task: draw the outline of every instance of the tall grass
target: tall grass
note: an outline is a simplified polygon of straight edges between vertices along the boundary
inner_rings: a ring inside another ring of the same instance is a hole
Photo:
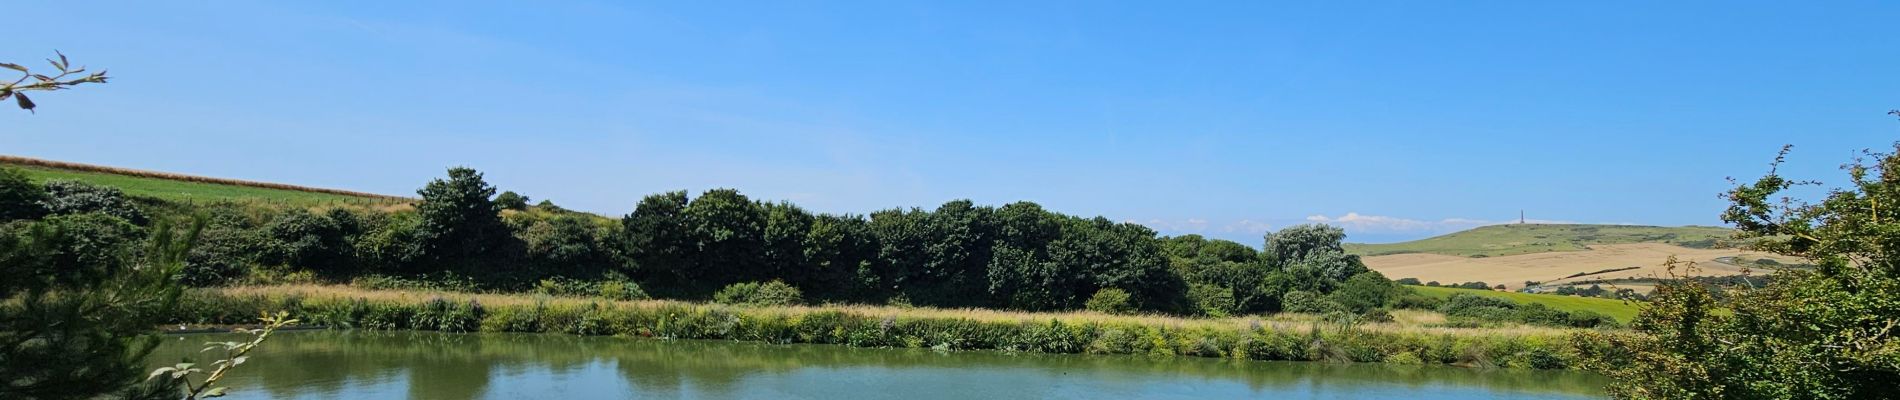
[[[1394,323],[1343,325],[1320,322],[1317,317],[1296,315],[1267,318],[1188,319],[1160,316],[1121,316],[1087,312],[1031,313],[974,309],[904,308],[848,305],[751,307],[654,300],[614,301],[568,297],[375,290],[333,286],[300,285],[195,290],[185,296],[176,323],[241,323],[266,310],[284,310],[309,323],[340,328],[553,333],[793,343],[837,344],[864,347],[894,347],[1058,353],[1131,354],[1233,358],[1237,359],[1445,364],[1482,367],[1573,368],[1605,362],[1604,332],[1528,327],[1465,329],[1432,326],[1434,314],[1402,311]]]

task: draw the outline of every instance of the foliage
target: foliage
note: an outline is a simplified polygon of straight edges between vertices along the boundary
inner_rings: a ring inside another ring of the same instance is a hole
[[[24,172],[16,168],[0,167],[0,222],[23,219],[36,219],[46,213],[43,204],[48,200],[48,196],[44,188],[30,180]]]
[[[261,253],[263,262],[271,264],[292,265],[325,274],[338,274],[345,273],[355,266],[355,249],[351,239],[360,234],[361,224],[355,214],[345,209],[332,209],[321,215],[302,209],[293,209],[276,217],[263,227],[263,234],[270,240]]]
[[[424,258],[439,268],[472,268],[479,272],[494,272],[480,269],[504,259],[513,238],[499,216],[499,207],[489,199],[495,194],[495,189],[487,184],[480,173],[470,168],[458,167],[449,169],[447,179],[435,179],[418,192],[422,199],[416,207],[420,223],[417,232]]]
[[[1330,294],[1331,300],[1343,306],[1345,310],[1357,313],[1364,313],[1374,309],[1382,308],[1395,298],[1402,289],[1391,281],[1385,279],[1383,275],[1375,271],[1368,271],[1353,276],[1341,284],[1338,290]]]
[[[1324,314],[1345,311],[1345,307],[1333,300],[1309,291],[1290,291],[1283,296],[1284,311],[1301,313]]]
[[[522,195],[512,191],[505,191],[495,196],[494,203],[499,207],[503,209],[520,211],[528,209],[528,204],[531,200],[528,196]]]
[[[147,221],[143,211],[126,197],[123,192],[116,188],[95,185],[78,181],[62,180],[46,181],[43,186],[48,195],[41,205],[46,212],[53,215],[63,215],[89,213],[101,213],[118,217],[135,224],[144,225]]]
[[[1087,310],[1109,314],[1128,314],[1133,312],[1134,308],[1131,302],[1131,296],[1124,290],[1113,288],[1106,288],[1097,291],[1087,302],[1085,306]]]
[[[8,226],[0,236],[0,298],[8,299],[0,304],[0,377],[0,398],[38,399],[91,398],[111,394],[139,398],[152,392],[123,392],[138,380],[143,360],[155,344],[152,327],[173,314],[180,292],[175,280],[188,249],[202,227],[201,223],[181,234],[163,222],[154,227],[148,239],[143,239],[139,229],[115,217],[97,214],[82,214]],[[141,249],[135,247],[140,240],[148,244]]]
[[[183,398],[189,400],[225,396],[229,387],[215,386],[230,370],[246,362],[250,358],[249,353],[255,349],[277,330],[295,324],[299,320],[288,318],[286,311],[268,315],[258,318],[263,327],[252,329],[238,329],[237,332],[253,335],[252,340],[245,342],[232,341],[224,342],[207,342],[204,351],[222,350],[225,357],[209,364],[215,368],[208,373],[191,362],[182,362],[173,366],[157,368],[148,375],[147,381],[156,381],[161,386],[176,386],[183,392]],[[195,375],[205,375],[199,382],[193,383],[190,378]]]
[[[1773,169],[1753,183],[1740,184],[1727,195],[1730,205],[1722,217],[1741,231],[1740,238],[1753,240],[1754,249],[1805,258],[1815,264],[1814,270],[1783,270],[1776,273],[1772,285],[1756,289],[1713,287],[1692,282],[1667,282],[1659,286],[1633,327],[1645,335],[1620,345],[1634,350],[1635,362],[1611,372],[1618,382],[1611,394],[1625,398],[1892,398],[1900,377],[1900,330],[1900,252],[1895,252],[1900,235],[1900,143],[1893,153],[1867,153],[1867,158],[1845,166],[1851,185],[1831,190],[1817,203],[1797,202],[1784,192],[1810,182],[1787,179]],[[1785,147],[1774,164],[1777,169],[1789,151]]]
[[[717,292],[714,297],[715,302],[725,304],[739,304],[757,306],[776,306],[795,305],[803,303],[803,296],[800,290],[781,281],[774,280],[766,283],[748,282],[731,284]]]
[[[1190,285],[1187,296],[1196,314],[1212,317],[1219,318],[1234,315],[1236,306],[1232,292],[1224,287],[1204,284]]]
[[[0,68],[10,69],[21,73],[21,77],[11,82],[0,83],[0,102],[12,97],[19,108],[32,111],[38,106],[23,92],[30,91],[49,91],[66,90],[82,84],[93,83],[106,83],[108,78],[104,70],[88,74],[85,67],[73,67],[64,54],[56,52],[58,58],[47,60],[59,73],[50,76],[32,72],[30,68],[19,64],[0,62]],[[78,78],[66,79],[77,74]]]

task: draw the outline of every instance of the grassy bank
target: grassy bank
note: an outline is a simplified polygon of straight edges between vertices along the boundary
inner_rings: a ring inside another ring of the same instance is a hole
[[[5,156],[0,156],[0,165],[18,168],[36,182],[51,180],[72,180],[118,188],[130,195],[181,203],[226,201],[279,203],[308,206],[332,204],[406,204],[414,200],[399,197],[339,190],[227,179],[66,163]]]
[[[976,349],[1050,353],[1132,354],[1231,358],[1235,359],[1446,364],[1481,367],[1576,368],[1604,361],[1603,332],[1521,326],[1501,328],[1452,328],[1435,326],[1443,317],[1424,312],[1399,312],[1394,322],[1347,325],[1320,322],[1313,316],[1283,315],[1266,318],[1189,319],[1158,316],[1121,316],[1092,313],[1033,313],[972,309],[901,308],[869,306],[743,307],[668,301],[622,301],[540,296],[382,290],[374,291],[341,286],[295,285],[194,290],[186,296],[177,323],[242,323],[267,310],[286,310],[307,323],[341,328],[550,333],[744,341],[967,350]]]
[[[1607,315],[1625,323],[1632,321],[1640,311],[1634,303],[1618,300],[1599,298],[1545,294],[1537,294],[1442,287],[1418,286],[1406,286],[1423,295],[1440,298],[1448,298],[1452,295],[1460,293],[1499,298],[1523,304],[1542,304],[1553,309],[1567,311],[1591,311]]]

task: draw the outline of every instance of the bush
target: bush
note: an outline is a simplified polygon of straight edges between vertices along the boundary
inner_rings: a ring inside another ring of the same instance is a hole
[[[1394,281],[1394,282],[1403,285],[1415,286],[1422,285],[1419,279],[1415,278],[1402,278]]]
[[[530,198],[511,191],[504,191],[495,197],[494,202],[496,205],[504,209],[515,210],[525,210],[528,206]]]
[[[630,281],[614,280],[599,282],[597,291],[600,296],[607,299],[612,300],[626,301],[631,300],[645,300],[651,298],[640,286],[635,283]]]
[[[1285,311],[1299,313],[1324,314],[1343,311],[1344,307],[1329,299],[1309,291],[1292,291],[1284,295],[1282,301]]]
[[[801,304],[803,300],[800,290],[781,281],[775,280],[766,283],[750,282],[738,283],[729,285],[715,293],[714,300],[719,303],[759,306],[780,306]]]
[[[1370,309],[1360,314],[1359,319],[1364,322],[1383,323],[1395,322],[1394,316],[1388,311],[1384,309]]]
[[[1187,296],[1195,311],[1202,315],[1212,317],[1225,317],[1231,315],[1235,310],[1235,301],[1231,290],[1219,286],[1204,284],[1195,284],[1190,286]]]
[[[1109,314],[1129,314],[1135,309],[1130,302],[1130,295],[1124,290],[1113,288],[1106,288],[1098,291],[1087,301],[1086,308],[1091,311]]]
[[[532,290],[534,293],[555,296],[565,296],[582,297],[595,295],[600,292],[594,284],[587,282],[564,277],[552,277],[554,278],[543,279],[537,282]]]
[[[37,219],[44,215],[45,211],[43,204],[48,198],[46,191],[41,186],[30,181],[23,171],[13,168],[0,167],[0,222],[23,219]]]
[[[1372,309],[1384,307],[1396,294],[1401,289],[1379,273],[1370,271],[1354,275],[1348,279],[1334,292],[1330,294],[1329,298],[1341,305],[1349,312],[1362,313]]]
[[[147,221],[145,214],[119,189],[69,180],[55,180],[46,182],[44,186],[47,196],[41,205],[44,210],[53,215],[65,215],[87,213],[101,213],[114,216],[138,225],[144,225]]]

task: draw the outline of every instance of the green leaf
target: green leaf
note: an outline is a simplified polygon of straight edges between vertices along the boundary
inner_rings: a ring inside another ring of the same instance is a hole
[[[220,397],[226,395],[228,387],[215,387],[210,389],[203,393],[203,397]]]
[[[28,68],[17,64],[7,63],[0,63],[0,67],[16,70],[20,72],[25,73],[29,72]]]
[[[166,373],[170,372],[175,369],[171,367],[161,367],[151,372],[147,379],[148,381]]]

